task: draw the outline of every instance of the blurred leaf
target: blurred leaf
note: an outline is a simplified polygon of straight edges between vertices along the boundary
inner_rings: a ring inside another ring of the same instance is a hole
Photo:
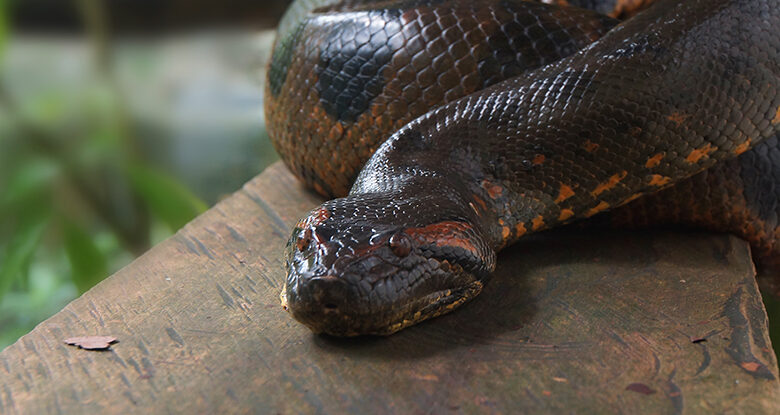
[[[46,130],[54,130],[66,128],[72,128],[72,126],[68,125],[68,121],[75,119],[74,113],[79,109],[78,102],[74,102],[72,98],[60,91],[54,90],[47,90],[36,93],[30,93],[17,102],[19,117],[27,122],[34,124],[38,128]],[[71,140],[72,136],[64,135],[62,136]]]
[[[46,229],[48,220],[41,220],[32,222],[20,228],[14,235],[6,247],[3,255],[0,259],[0,300],[6,294],[15,281],[16,281],[26,273],[27,266],[37,248],[40,239]]]
[[[0,350],[17,340],[22,335],[28,332],[37,324],[60,310],[68,303],[77,296],[77,291],[69,276],[61,270],[69,268],[68,260],[64,251],[59,245],[52,250],[44,244],[39,244],[40,248],[36,252],[34,258],[30,263],[28,279],[28,289],[24,291],[16,289],[9,291],[0,302]]]
[[[170,227],[174,231],[179,229],[207,209],[207,205],[191,192],[183,185],[171,177],[163,173],[141,165],[134,165],[129,170],[129,175],[133,187],[148,205],[151,211]]]
[[[36,159],[26,160],[18,170],[13,172],[8,182],[0,193],[0,206],[5,205],[17,204],[29,199],[33,195],[38,194],[43,191],[48,187],[52,180],[58,173],[59,169],[55,162],[48,159],[38,158]]]
[[[108,275],[107,265],[107,261],[104,255],[95,244],[90,236],[80,228],[71,222],[65,222],[63,225],[63,236],[66,252],[71,265],[71,276],[80,293],[83,293],[102,280]]]

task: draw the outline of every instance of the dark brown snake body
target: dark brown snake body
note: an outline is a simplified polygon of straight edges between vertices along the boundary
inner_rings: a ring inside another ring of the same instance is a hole
[[[338,335],[387,334],[449,311],[478,294],[494,268],[497,252],[525,235],[610,211],[607,222],[632,226],[675,224],[732,232],[751,242],[758,259],[772,266],[779,250],[778,221],[780,194],[780,7],[776,0],[661,0],[622,23],[586,10],[519,1],[408,0],[404,1],[350,1],[320,9],[299,20],[289,17],[283,21],[269,74],[266,114],[270,136],[288,166],[309,185],[325,195],[345,196],[322,205],[297,224],[287,249],[287,278],[283,301],[294,317],[315,331]]]

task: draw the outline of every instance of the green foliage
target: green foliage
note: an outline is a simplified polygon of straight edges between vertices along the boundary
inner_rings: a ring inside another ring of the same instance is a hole
[[[97,69],[79,86],[48,76],[52,68],[34,67],[23,73],[7,71],[12,61],[3,61],[7,37],[6,0],[0,0],[0,218],[0,349],[63,306],[77,294],[84,292],[151,246],[150,234],[160,238],[179,228],[206,209],[206,205],[176,179],[160,172],[141,160],[136,152],[135,133],[126,113],[123,97],[107,68]],[[162,222],[169,230],[159,231]]]
[[[173,231],[180,228],[207,209],[206,205],[190,191],[180,183],[169,176],[155,169],[139,164],[134,164],[128,170],[133,188],[143,199],[149,207],[149,209]]]
[[[71,265],[71,278],[78,289],[79,293],[85,292],[108,275],[107,261],[104,255],[93,241],[93,238],[84,229],[71,222],[65,221],[62,225],[64,247]]]
[[[30,205],[36,199],[40,198],[42,194],[46,192],[53,181],[60,171],[56,163],[51,160],[43,158],[32,158],[20,164],[13,174],[0,195],[0,212],[3,212],[3,208],[8,209],[14,206]]]
[[[5,247],[2,257],[0,257],[0,298],[6,294],[13,284],[19,282],[22,278],[26,278],[29,268],[30,262],[37,248],[39,242],[46,228],[47,222],[42,221],[33,221],[19,227]]]
[[[63,274],[62,270],[67,268],[67,259],[62,255],[43,249],[36,254],[29,268],[28,282],[23,289],[10,290],[0,303],[0,350],[30,330],[30,328],[59,310],[77,294],[74,285]]]

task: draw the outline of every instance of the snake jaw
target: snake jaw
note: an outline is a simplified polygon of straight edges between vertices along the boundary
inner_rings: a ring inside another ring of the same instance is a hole
[[[403,329],[419,323],[426,320],[437,317],[450,312],[476,297],[481,291],[483,287],[483,282],[476,279],[466,286],[454,290],[448,289],[435,292],[421,299],[419,303],[428,305],[410,315],[402,317],[394,323],[392,323],[370,334],[386,336],[393,334]]]
[[[337,310],[329,309],[327,303],[322,307],[307,307],[307,305],[297,303],[294,286],[285,283],[280,296],[282,307],[296,319],[316,334],[324,333],[330,335],[342,337],[352,337],[362,335],[372,335],[385,336],[393,334],[403,329],[421,322],[450,312],[469,301],[481,292],[484,283],[458,265],[445,260],[440,262],[441,268],[459,277],[459,285],[435,291],[429,294],[409,299],[405,302],[399,302],[388,304],[385,310],[369,310],[365,312],[347,313]],[[326,280],[337,279],[329,276]],[[293,298],[293,302],[288,302],[288,298]]]

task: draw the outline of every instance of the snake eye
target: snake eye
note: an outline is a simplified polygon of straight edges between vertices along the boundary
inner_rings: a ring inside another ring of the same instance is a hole
[[[307,228],[299,238],[297,242],[297,247],[300,252],[303,252],[311,243],[312,237],[312,233],[311,228]]]
[[[405,257],[409,255],[412,249],[412,242],[409,237],[402,233],[396,233],[390,237],[388,243],[392,251],[396,256],[401,257]]]

